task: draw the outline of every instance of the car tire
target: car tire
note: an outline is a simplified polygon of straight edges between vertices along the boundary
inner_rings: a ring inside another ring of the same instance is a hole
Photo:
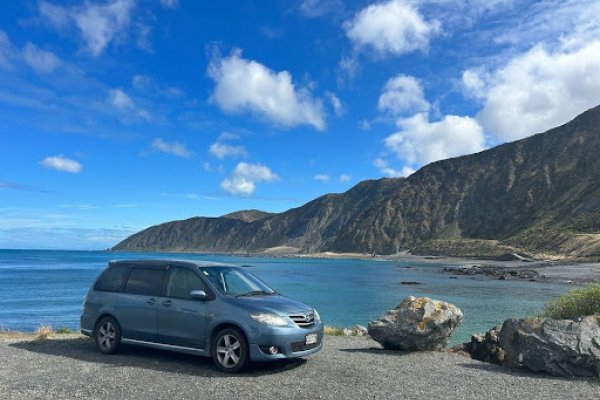
[[[244,370],[247,366],[249,361],[249,348],[244,334],[236,328],[225,328],[217,333],[214,337],[211,344],[211,355],[214,363],[217,369],[223,372],[230,373],[237,373]]]
[[[113,317],[108,316],[103,318],[98,322],[94,331],[94,339],[97,350],[104,354],[113,354],[117,352],[121,343],[121,330],[119,325]]]

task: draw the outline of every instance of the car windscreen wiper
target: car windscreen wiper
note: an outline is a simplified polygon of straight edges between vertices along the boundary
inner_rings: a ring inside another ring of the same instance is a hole
[[[236,296],[237,297],[247,297],[259,295],[275,295],[276,293],[275,291],[271,292],[260,290],[254,290],[256,291],[252,291],[241,294]]]

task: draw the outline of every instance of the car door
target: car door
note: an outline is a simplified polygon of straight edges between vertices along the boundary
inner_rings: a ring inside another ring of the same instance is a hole
[[[157,308],[159,299],[162,294],[166,275],[166,267],[162,268],[155,268],[133,267],[126,283],[123,291],[119,297],[118,306],[118,319],[121,326],[122,332],[124,338],[151,342],[155,342],[157,337]]]
[[[200,349],[204,348],[206,316],[207,305],[205,301],[194,299],[189,295],[192,290],[203,290],[210,296],[209,289],[196,272],[191,269],[183,267],[172,267],[170,269],[165,290],[165,296],[161,298],[157,309],[158,331],[159,342],[169,344]]]

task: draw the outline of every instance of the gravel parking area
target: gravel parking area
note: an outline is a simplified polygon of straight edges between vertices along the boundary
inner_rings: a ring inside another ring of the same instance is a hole
[[[136,347],[125,348],[120,354],[109,356],[99,354],[95,349],[92,341],[86,338],[72,337],[40,341],[17,339],[0,339],[0,396],[4,399],[122,399],[126,398],[147,399],[410,399],[565,399],[596,399],[600,397],[600,380],[565,380],[508,369],[475,361],[460,355],[447,353],[411,353],[381,351],[375,342],[362,338],[326,337],[325,350],[307,359],[293,362],[254,365],[247,373],[230,376],[215,371],[210,359]]]

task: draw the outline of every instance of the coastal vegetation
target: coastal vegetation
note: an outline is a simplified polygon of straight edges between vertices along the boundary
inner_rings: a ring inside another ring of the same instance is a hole
[[[600,284],[590,284],[581,288],[576,288],[561,296],[548,302],[542,314],[543,317],[558,319],[572,319],[584,316],[596,315],[600,315]]]

